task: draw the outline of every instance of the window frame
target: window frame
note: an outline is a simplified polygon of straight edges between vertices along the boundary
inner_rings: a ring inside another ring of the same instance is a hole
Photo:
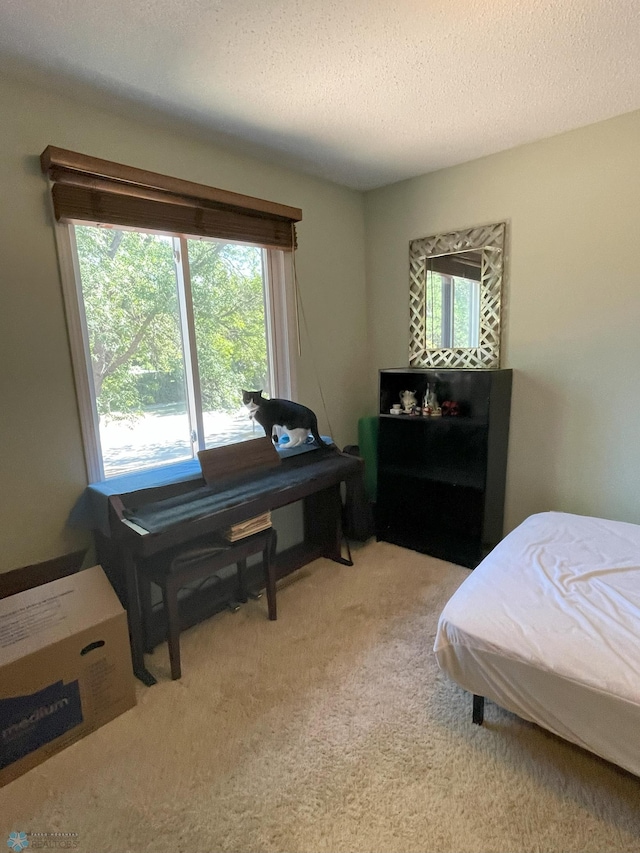
[[[470,348],[479,345],[480,335],[480,326],[479,322],[480,310],[480,296],[481,282],[475,280],[456,275],[439,272],[441,283],[441,348],[452,349]],[[462,281],[466,281],[473,285],[469,297],[469,343],[462,345],[455,343],[455,314],[458,285]],[[472,345],[471,341],[478,342]]]
[[[100,227],[100,223],[82,220],[58,221],[54,219],[54,229],[80,423],[88,480],[89,484],[106,481],[102,454],[96,396],[92,378],[90,350],[80,272],[75,241],[75,225]],[[297,388],[295,365],[293,355],[297,333],[294,290],[295,282],[292,267],[292,254],[281,249],[262,247],[265,309],[265,320],[270,386],[273,396],[295,399]],[[178,296],[182,306],[185,291],[190,292],[190,277],[188,265],[187,239],[201,239],[200,235],[190,235],[118,225],[117,229],[141,231],[171,237],[181,257],[176,264],[178,283]],[[186,324],[189,329],[189,357],[196,385],[195,396],[200,404],[196,412],[190,412],[190,416],[195,418],[197,441],[191,443],[195,450],[205,450],[202,407],[200,396],[192,310],[186,309]],[[159,470],[173,463],[162,463],[156,466],[137,470]],[[226,242],[244,243],[239,240],[226,239]],[[185,320],[181,309],[181,323]]]

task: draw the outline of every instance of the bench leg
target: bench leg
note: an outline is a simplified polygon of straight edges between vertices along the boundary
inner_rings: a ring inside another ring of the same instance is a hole
[[[179,587],[173,584],[170,578],[165,581],[162,587],[164,605],[168,623],[167,636],[171,673],[172,680],[180,679],[181,675],[180,644],[180,618],[178,600],[178,591]]]
[[[276,546],[275,534],[268,541],[263,551],[263,564],[267,597],[269,619],[273,621],[277,620],[276,587],[276,567],[274,558]]]

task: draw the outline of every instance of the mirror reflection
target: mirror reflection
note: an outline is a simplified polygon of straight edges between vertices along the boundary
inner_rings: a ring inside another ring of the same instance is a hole
[[[426,305],[426,325],[425,346],[430,349],[479,347],[480,288],[482,259],[480,250],[427,258],[425,295]]]

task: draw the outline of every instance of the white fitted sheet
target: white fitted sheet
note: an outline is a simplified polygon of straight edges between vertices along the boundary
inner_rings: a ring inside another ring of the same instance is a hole
[[[464,581],[446,605],[440,617],[434,649],[439,666],[453,680],[472,693],[476,693],[640,776],[640,525],[549,511],[531,516],[503,540]]]

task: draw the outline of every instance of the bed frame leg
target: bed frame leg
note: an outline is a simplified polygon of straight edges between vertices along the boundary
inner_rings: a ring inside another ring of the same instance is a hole
[[[484,697],[474,694],[473,697],[473,702],[472,719],[473,723],[478,725],[482,725],[484,717]]]

